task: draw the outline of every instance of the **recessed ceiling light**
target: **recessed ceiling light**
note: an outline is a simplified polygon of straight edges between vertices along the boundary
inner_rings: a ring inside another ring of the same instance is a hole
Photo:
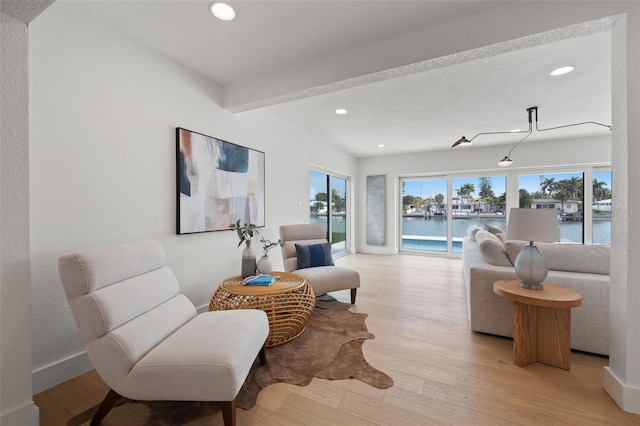
[[[519,132],[523,131],[519,128],[515,129],[514,129],[509,132],[515,132],[513,133],[517,132]]]
[[[565,66],[554,70],[549,74],[552,76],[559,76],[567,74],[575,70],[575,66]]]
[[[386,145],[382,144],[378,144],[377,146],[378,148],[382,148]]]
[[[334,110],[334,113],[338,115],[342,115],[347,114],[348,111],[345,109],[341,108]]]
[[[210,9],[212,14],[217,18],[221,20],[228,21],[235,19],[235,12],[233,8],[227,4],[219,2],[211,3]]]

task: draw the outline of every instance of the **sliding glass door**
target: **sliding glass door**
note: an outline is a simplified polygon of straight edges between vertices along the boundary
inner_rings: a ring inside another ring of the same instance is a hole
[[[440,177],[415,179],[405,178],[401,179],[402,195],[401,251],[408,251],[447,252],[447,217],[446,213],[447,199],[447,179]]]
[[[471,225],[481,226],[490,225],[497,227],[505,227],[505,198],[506,176],[455,177],[443,176],[444,177],[401,178],[401,190],[402,194],[401,251],[414,252],[447,252],[460,253],[462,249],[462,240]]]
[[[314,223],[321,224],[325,229],[327,236],[327,240],[332,243],[332,252],[336,254],[347,251],[347,224],[348,218],[347,213],[348,200],[347,185],[348,179],[317,171],[310,171],[310,223]]]
[[[484,227],[485,225],[499,228],[506,227],[505,205],[506,201],[506,176],[473,176],[475,177],[452,178],[452,215],[453,221],[452,231],[453,253],[462,253],[462,240],[468,233],[468,227],[473,226]]]

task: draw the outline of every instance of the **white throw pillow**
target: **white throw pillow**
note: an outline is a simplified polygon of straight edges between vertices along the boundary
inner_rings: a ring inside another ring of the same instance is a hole
[[[470,225],[467,230],[467,234],[471,239],[475,241],[476,239],[476,234],[479,230],[483,229],[476,225]]]
[[[491,264],[497,266],[513,266],[507,254],[504,249],[504,244],[494,235],[488,231],[482,229],[476,232],[476,241],[478,242],[479,250],[484,259]]]

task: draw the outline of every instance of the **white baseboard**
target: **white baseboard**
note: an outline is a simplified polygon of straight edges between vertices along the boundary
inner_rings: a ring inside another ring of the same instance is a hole
[[[31,401],[24,405],[0,415],[0,425],[7,426],[39,426],[39,408]]]
[[[48,389],[82,374],[94,368],[86,352],[83,352],[78,354],[57,362],[45,367],[32,371],[32,389],[34,395]],[[197,308],[198,313],[208,312],[208,304]]]
[[[83,352],[32,372],[32,392],[36,394],[55,386],[93,369],[93,367],[86,352]]]
[[[627,385],[620,381],[620,380],[609,367],[605,366],[603,372],[603,386],[605,390],[618,405],[625,411],[636,414],[640,414],[640,388],[635,388]]]
[[[383,246],[379,247],[369,246],[361,247],[356,250],[357,253],[372,254],[376,254],[393,255],[398,254],[397,248],[393,247],[389,247]]]

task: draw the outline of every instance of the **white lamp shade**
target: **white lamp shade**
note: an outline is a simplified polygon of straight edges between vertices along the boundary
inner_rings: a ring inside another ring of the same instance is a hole
[[[544,242],[555,242],[560,240],[560,234],[556,210],[552,209],[534,209],[512,208],[509,215],[506,239],[509,240],[535,241]]]

